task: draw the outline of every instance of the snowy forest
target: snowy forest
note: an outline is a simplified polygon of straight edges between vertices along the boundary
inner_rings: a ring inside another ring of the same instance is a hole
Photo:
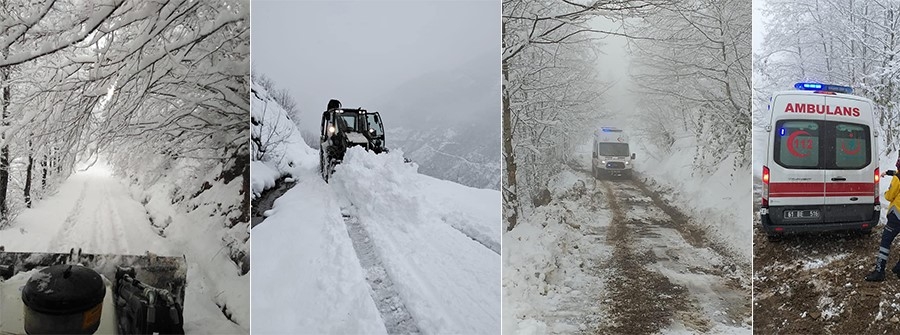
[[[766,25],[760,49],[754,51],[754,69],[756,73],[754,80],[754,111],[765,111],[771,92],[790,89],[795,82],[812,81],[852,86],[855,94],[869,98],[875,103],[877,119],[883,128],[884,156],[900,149],[900,108],[897,103],[900,96],[900,56],[897,51],[900,46],[900,1],[838,1],[834,0],[800,1],[786,1],[768,0],[760,10]],[[762,126],[764,113],[756,113],[757,126]]]
[[[663,0],[603,2],[565,2],[509,0],[503,2],[503,126],[504,180],[503,191],[507,229],[515,228],[517,218],[546,187],[549,178],[563,169],[569,160],[574,147],[583,144],[601,120],[614,112],[604,107],[604,102],[614,98],[604,93],[614,84],[602,78],[596,60],[598,54],[603,52],[603,37],[626,36],[633,64],[631,74],[635,84],[636,110],[628,111],[639,124],[646,140],[666,155],[677,154],[673,148],[676,138],[687,136],[696,140],[692,167],[701,173],[711,173],[727,158],[732,158],[732,169],[736,171],[749,163],[750,158],[751,24],[749,3],[742,1],[677,1]],[[594,21],[601,18],[623,23],[614,29],[598,28]]]
[[[561,1],[508,0],[503,3],[502,75],[504,84],[502,118],[504,227],[503,242],[503,330],[505,334],[530,333],[567,334],[574,333],[629,334],[679,333],[752,334],[751,297],[751,171],[751,58],[752,22],[750,2],[735,0]]]
[[[188,297],[192,311],[185,313],[189,325],[214,332],[246,332],[249,328],[249,244],[249,176],[250,48],[249,1],[125,0],[1,0],[0,5],[0,209],[0,242],[8,248],[37,248],[56,233],[83,240],[50,241],[49,250],[21,250],[57,252],[85,246],[85,252],[130,253],[158,252],[138,247],[136,241],[162,239],[172,254],[185,255],[190,263]],[[127,218],[119,214],[126,208],[111,208],[116,225],[150,221],[143,228],[160,236],[142,236],[136,231],[123,232],[135,237],[129,250],[120,231],[118,236],[104,241],[100,230],[41,232],[57,222],[35,222],[34,217],[65,209],[39,205],[49,198],[67,199],[69,178],[82,173],[81,180],[99,180],[96,174],[82,174],[97,165],[113,182],[94,195],[85,185],[67,222],[75,219],[83,198],[125,193],[122,197],[143,206],[138,215]],[[224,328],[212,325],[199,310],[216,314],[226,322]],[[213,307],[199,308],[198,300]]]
[[[0,150],[0,212],[5,222],[17,211],[43,196],[73,171],[78,161],[96,159],[101,152],[121,171],[144,183],[151,183],[178,164],[185,189],[173,198],[202,191],[206,171],[218,168],[225,183],[235,178],[249,179],[248,148],[246,122],[249,111],[249,38],[246,8],[241,2],[219,7],[203,2],[170,1],[158,2],[128,1],[45,1],[36,6],[33,2],[7,0],[2,7],[0,78],[2,85],[2,146]],[[238,205],[231,224],[248,221],[246,206]]]

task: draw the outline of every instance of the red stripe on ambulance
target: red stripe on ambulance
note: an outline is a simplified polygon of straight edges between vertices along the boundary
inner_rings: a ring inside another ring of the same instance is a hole
[[[874,183],[840,183],[790,182],[772,182],[769,186],[769,198],[801,197],[845,196],[873,196],[875,189]]]

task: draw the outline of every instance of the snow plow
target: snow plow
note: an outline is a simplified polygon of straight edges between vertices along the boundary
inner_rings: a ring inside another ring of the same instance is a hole
[[[371,112],[361,108],[351,109],[341,107],[339,100],[332,99],[328,103],[326,111],[322,115],[320,135],[320,172],[327,183],[334,170],[334,167],[341,162],[347,149],[354,146],[361,146],[370,151],[377,153],[386,152],[384,128],[379,113]]]
[[[68,253],[5,252],[0,247],[0,334],[183,334],[183,309],[186,281],[186,265],[184,257],[164,257],[151,254],[133,255],[84,254],[73,249]]]

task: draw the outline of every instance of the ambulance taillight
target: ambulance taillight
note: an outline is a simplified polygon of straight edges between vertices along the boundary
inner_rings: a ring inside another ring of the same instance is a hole
[[[761,204],[764,208],[768,206],[769,187],[770,175],[770,171],[767,166],[763,166],[763,172],[762,179],[763,183],[762,196],[762,200]]]
[[[875,203],[876,205],[880,204],[879,181],[880,183],[880,168],[876,168],[875,170],[874,177],[874,189]]]

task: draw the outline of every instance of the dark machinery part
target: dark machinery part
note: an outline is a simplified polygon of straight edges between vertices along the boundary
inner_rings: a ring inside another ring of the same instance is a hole
[[[182,307],[168,290],[156,288],[145,284],[136,279],[135,269],[131,267],[118,267],[116,271],[116,283],[114,289],[119,329],[124,334],[184,334],[183,325],[183,311]]]

